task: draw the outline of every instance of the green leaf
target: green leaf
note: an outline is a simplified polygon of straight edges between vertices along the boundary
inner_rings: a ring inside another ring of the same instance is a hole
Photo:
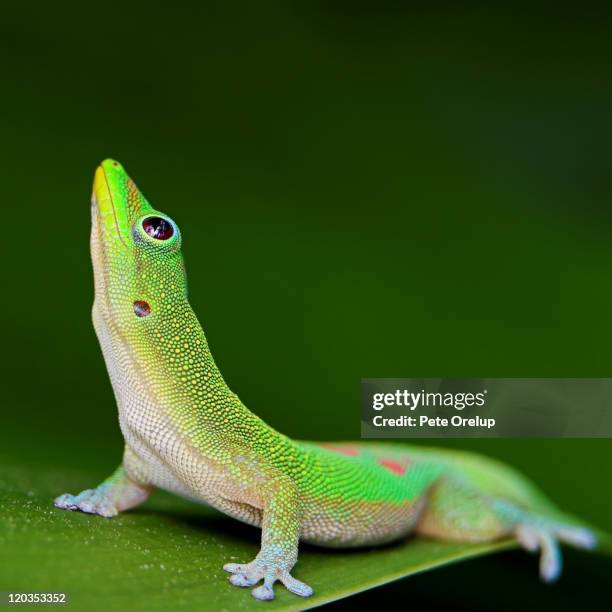
[[[277,600],[269,603],[256,602],[247,590],[231,586],[221,566],[227,562],[247,562],[258,552],[259,531],[205,508],[159,492],[142,508],[111,519],[55,509],[51,503],[55,496],[66,491],[75,492],[94,485],[100,477],[87,472],[50,470],[4,466],[0,479],[0,590],[66,592],[75,608],[93,610],[123,609],[138,610],[201,609],[227,610],[266,609],[298,610],[321,604],[407,576],[457,561],[515,546],[511,541],[482,545],[456,544],[414,539],[391,546],[354,551],[335,551],[303,546],[295,576],[315,587],[315,595],[307,600],[300,599],[280,586],[276,587]],[[601,533],[603,549],[612,555],[612,539]]]

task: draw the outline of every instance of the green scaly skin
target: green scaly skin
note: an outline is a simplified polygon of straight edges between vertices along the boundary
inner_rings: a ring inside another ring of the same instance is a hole
[[[179,228],[168,216],[153,209],[117,161],[105,160],[96,171],[92,199],[91,250],[95,281],[94,322],[115,395],[125,446],[122,464],[103,484],[75,495],[63,494],[54,501],[57,507],[110,517],[144,502],[155,486],[210,505],[231,516],[262,528],[261,551],[251,563],[224,565],[234,586],[253,586],[263,580],[252,592],[257,599],[273,599],[273,583],[278,580],[297,595],[310,596],[313,590],[290,574],[297,560],[299,539],[325,546],[354,546],[382,544],[413,532],[442,539],[479,542],[514,536],[529,550],[541,550],[541,575],[548,581],[560,575],[559,540],[586,548],[596,544],[591,532],[536,513],[541,496],[527,480],[509,468],[483,457],[461,452],[394,444],[354,443],[321,444],[289,440],[252,413],[227,386],[212,357],[203,331],[188,302]]]

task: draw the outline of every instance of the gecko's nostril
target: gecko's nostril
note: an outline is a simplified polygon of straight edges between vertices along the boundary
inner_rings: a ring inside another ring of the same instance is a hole
[[[158,240],[167,240],[173,236],[174,232],[172,224],[165,219],[155,216],[145,218],[142,222],[142,226],[145,232],[150,236]]]
[[[147,302],[143,301],[135,301],[133,305],[134,312],[139,318],[145,317],[149,315],[151,311],[151,307]]]

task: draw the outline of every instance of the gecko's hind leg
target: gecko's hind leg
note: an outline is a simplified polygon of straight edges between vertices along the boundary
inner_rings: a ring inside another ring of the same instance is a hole
[[[515,537],[524,549],[530,552],[540,552],[540,575],[545,582],[552,582],[560,576],[562,568],[562,557],[559,543],[565,543],[580,548],[592,549],[596,544],[596,539],[593,533],[588,529],[567,524],[525,510],[509,502],[487,494],[458,480],[448,479],[438,483],[430,493],[427,505],[417,527],[417,532],[432,537],[457,541],[480,542],[492,541],[506,537]]]

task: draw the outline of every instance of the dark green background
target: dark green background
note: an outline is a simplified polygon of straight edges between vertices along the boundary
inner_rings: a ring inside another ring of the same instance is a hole
[[[356,438],[359,433],[359,381],[360,377],[451,376],[611,376],[612,355],[612,144],[611,13],[604,3],[569,9],[525,6],[492,10],[483,5],[329,2],[298,3],[84,4],[49,3],[26,10],[4,5],[0,25],[2,146],[2,390],[1,462],[51,466],[88,465],[104,476],[119,460],[122,446],[112,394],[90,322],[92,283],[88,250],[90,188],[95,165],[108,155],[122,162],[153,204],[176,219],[183,232],[192,301],[225,377],[247,405],[280,430],[294,437],[318,439]],[[508,460],[538,481],[560,504],[598,525],[612,530],[611,440],[452,441]],[[443,570],[455,579],[458,599],[478,588],[467,583],[477,564]],[[409,596],[435,574],[376,591],[376,595]],[[503,571],[533,572],[517,562]]]

